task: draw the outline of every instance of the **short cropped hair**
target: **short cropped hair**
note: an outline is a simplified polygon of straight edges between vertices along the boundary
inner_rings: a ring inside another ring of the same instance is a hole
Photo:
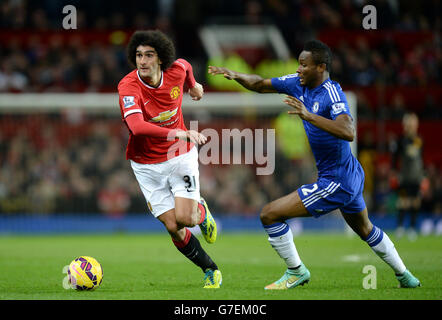
[[[332,58],[332,53],[330,49],[327,45],[322,42],[318,40],[311,40],[307,42],[306,42],[303,49],[305,51],[311,52],[312,54],[312,58],[315,64],[318,65],[323,63],[326,64],[326,70],[330,72],[331,68]]]
[[[129,62],[135,66],[136,66],[136,51],[139,45],[147,45],[155,49],[162,63],[160,67],[163,71],[169,68],[175,60],[175,48],[173,42],[162,32],[158,30],[149,30],[147,31],[136,31],[131,37],[128,44],[127,51],[127,57]]]

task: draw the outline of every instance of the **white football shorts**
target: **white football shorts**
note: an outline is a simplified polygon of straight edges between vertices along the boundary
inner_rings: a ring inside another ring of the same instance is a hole
[[[161,163],[149,164],[141,164],[130,160],[133,171],[145,198],[149,209],[156,218],[168,210],[175,208],[175,197],[189,198],[198,201],[200,200],[200,194],[198,152],[195,146],[188,152]]]

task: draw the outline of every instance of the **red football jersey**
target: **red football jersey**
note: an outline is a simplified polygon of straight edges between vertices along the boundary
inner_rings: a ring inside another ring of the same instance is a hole
[[[144,120],[158,126],[170,129],[176,129],[187,130],[185,126],[181,107],[183,95],[183,90],[185,81],[192,88],[195,84],[192,69],[189,63],[183,59],[178,59],[166,70],[162,72],[160,84],[157,88],[150,86],[141,79],[137,70],[132,71],[122,79],[118,85],[120,111],[124,122],[126,117],[134,113],[142,113]],[[187,152],[193,147],[193,143],[177,140],[168,141],[167,138],[162,138],[138,135],[136,136],[129,131],[129,139],[126,152],[126,158],[139,163],[157,163],[166,161],[171,158]]]

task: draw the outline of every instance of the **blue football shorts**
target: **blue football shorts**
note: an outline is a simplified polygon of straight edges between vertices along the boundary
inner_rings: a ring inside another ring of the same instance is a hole
[[[364,181],[362,180],[358,189],[356,192],[350,192],[341,187],[342,183],[329,180],[330,179],[320,178],[315,183],[303,185],[297,190],[301,200],[309,213],[317,218],[334,210],[338,209],[344,213],[358,213],[364,210],[366,206],[362,193],[363,193],[363,189]]]

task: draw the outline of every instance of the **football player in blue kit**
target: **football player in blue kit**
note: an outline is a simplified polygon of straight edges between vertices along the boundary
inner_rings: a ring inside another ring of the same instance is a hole
[[[299,56],[299,65],[297,73],[269,79],[265,79],[257,75],[240,73],[221,67],[209,66],[209,74],[213,75],[222,74],[225,78],[236,81],[247,89],[261,93],[282,93],[288,95],[283,102],[292,107],[290,114],[298,115],[302,120],[317,166],[318,178],[315,183],[303,185],[292,193],[266,204],[259,215],[271,245],[287,265],[287,269],[280,279],[266,286],[265,289],[290,289],[309,282],[311,273],[302,262],[295,246],[292,233],[285,220],[292,218],[313,216],[317,218],[338,208],[348,225],[370,246],[375,253],[393,269],[401,287],[412,288],[420,286],[420,282],[405,266],[388,235],[371,223],[363,197],[364,172],[360,164],[351,152],[350,143],[355,137],[355,130],[353,121],[345,95],[338,83],[330,79],[330,70],[332,55],[328,46],[317,40],[306,42]]]

